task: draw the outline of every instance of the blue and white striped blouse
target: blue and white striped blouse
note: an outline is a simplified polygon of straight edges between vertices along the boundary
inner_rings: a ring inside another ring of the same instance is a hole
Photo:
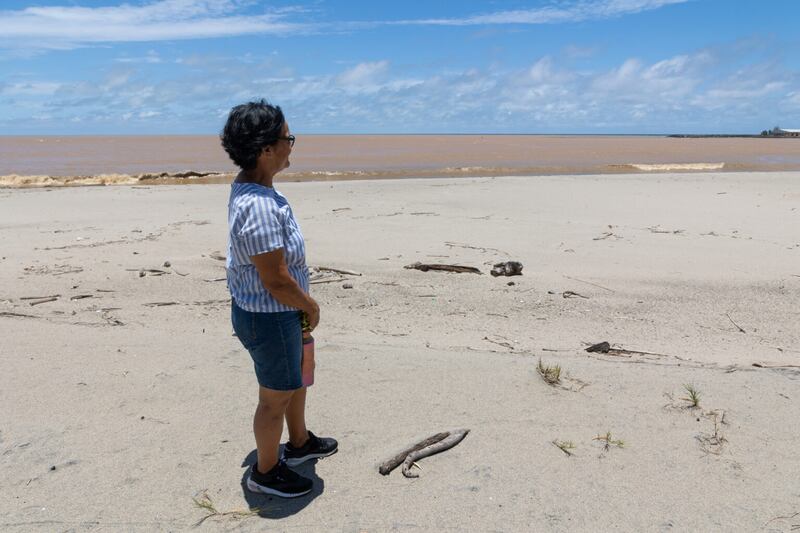
[[[303,235],[286,198],[275,189],[252,183],[233,182],[231,189],[228,210],[229,232],[229,243],[226,265],[228,287],[235,302],[242,309],[253,312],[279,312],[296,310],[277,301],[265,288],[249,257],[283,248],[285,261],[289,272],[303,290],[309,292],[309,275],[305,260],[305,247]]]

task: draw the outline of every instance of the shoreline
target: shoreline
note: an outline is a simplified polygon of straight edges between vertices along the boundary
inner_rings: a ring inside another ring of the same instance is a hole
[[[712,173],[781,172],[800,171],[800,165],[775,164],[771,165],[761,165],[714,163],[623,163],[581,168],[571,167],[525,167],[521,168],[509,167],[489,168],[485,167],[437,168],[410,170],[375,170],[284,172],[280,175],[283,183],[298,182],[322,182],[345,181],[496,177],[513,176],[517,177],[576,176],[605,176],[641,174],[660,175],[678,172],[695,174]],[[137,174],[60,175],[19,175],[15,174],[0,176],[0,189],[100,186],[223,184],[228,183],[236,176],[235,172],[222,172],[189,170],[178,172],[149,172]]]

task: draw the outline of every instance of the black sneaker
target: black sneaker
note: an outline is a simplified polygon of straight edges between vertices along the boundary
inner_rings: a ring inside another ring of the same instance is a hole
[[[334,454],[338,449],[338,444],[336,440],[332,438],[321,438],[308,431],[309,438],[305,444],[299,448],[293,447],[289,441],[285,445],[283,457],[289,466],[295,466],[300,464],[309,459],[324,457]]]
[[[271,470],[263,474],[258,471],[256,463],[252,466],[250,474],[247,480],[247,487],[251,492],[267,494],[287,498],[298,497],[309,493],[312,489],[313,484],[312,480],[304,477],[289,469],[284,461],[279,461]]]

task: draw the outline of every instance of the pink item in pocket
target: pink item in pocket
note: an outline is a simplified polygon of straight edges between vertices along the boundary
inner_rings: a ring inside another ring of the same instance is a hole
[[[313,385],[314,381],[314,371],[315,367],[314,354],[314,339],[310,333],[304,332],[303,335],[303,350],[301,366],[302,380],[302,385],[307,387]]]

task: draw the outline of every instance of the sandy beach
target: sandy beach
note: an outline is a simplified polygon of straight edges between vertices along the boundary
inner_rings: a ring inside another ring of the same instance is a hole
[[[316,482],[312,496],[292,500],[252,496],[243,490],[243,478],[256,453],[250,426],[257,388],[249,357],[231,331],[225,273],[227,185],[0,189],[0,363],[0,528],[4,531],[265,531],[793,531],[800,527],[800,424],[800,184],[796,172],[445,178],[276,183],[291,202],[306,237],[309,265],[354,271],[362,275],[320,275],[312,289],[323,310],[317,338],[317,382],[309,392],[309,429],[339,438],[340,453],[298,469]],[[421,461],[418,480],[377,473],[377,464],[428,435],[458,427],[472,430],[457,447]],[[411,270],[403,267],[415,262],[477,266],[482,275]],[[511,259],[524,264],[523,276],[492,277],[492,264]],[[560,383],[548,385],[537,370],[538,363],[561,367]],[[610,353],[587,353],[585,347],[605,340],[612,345]],[[692,408],[685,385],[699,391],[699,405]],[[210,502],[219,513],[211,516],[194,501]]]

